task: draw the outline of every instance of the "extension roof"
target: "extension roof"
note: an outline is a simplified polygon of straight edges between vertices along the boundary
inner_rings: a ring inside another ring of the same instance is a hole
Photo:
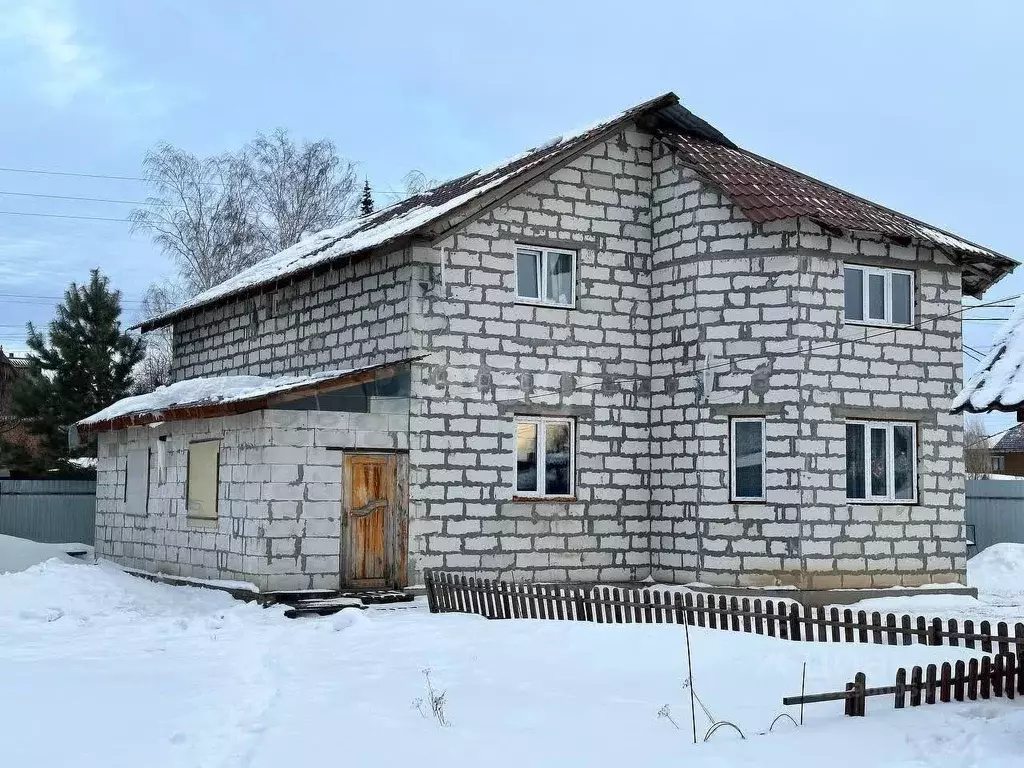
[[[157,389],[150,393],[125,398],[74,424],[79,433],[128,428],[160,422],[241,414],[383,378],[416,357],[395,362],[346,370],[334,370],[303,377],[217,376],[185,380]]]
[[[964,293],[978,295],[1011,271],[1017,262],[996,252],[846,192],[740,148],[718,130],[680,105],[675,93],[668,93],[630,108],[581,131],[557,137],[488,169],[474,171],[375,212],[316,234],[201,293],[172,310],[137,325],[144,332],[165,326],[201,308],[266,290],[280,281],[311,273],[333,262],[377,249],[399,247],[417,237],[433,242],[457,228],[461,222],[536,180],[632,122],[655,135],[673,149],[680,159],[724,192],[752,221],[761,222],[807,216],[830,230],[871,232],[902,242],[917,240],[944,251],[961,267]]]

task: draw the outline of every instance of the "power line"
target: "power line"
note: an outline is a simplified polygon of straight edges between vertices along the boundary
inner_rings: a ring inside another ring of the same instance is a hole
[[[0,190],[0,195],[50,199],[91,202],[134,205],[139,206],[168,206],[168,203],[104,198],[36,193],[5,190]]]
[[[103,217],[79,215],[27,212],[7,211],[0,211],[0,215],[27,216],[68,219],[87,220],[131,223],[130,219],[125,218]]]
[[[107,174],[75,172],[40,169],[32,169],[12,167],[0,167],[0,172],[73,177],[82,178],[105,179],[127,181],[139,181],[144,182],[148,180],[143,177]]]

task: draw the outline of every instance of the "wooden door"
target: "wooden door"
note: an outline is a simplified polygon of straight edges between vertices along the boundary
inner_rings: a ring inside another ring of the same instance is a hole
[[[405,505],[400,493],[398,471],[399,457],[390,454],[346,454],[344,465],[344,500],[345,530],[342,543],[343,585],[351,587],[393,587],[404,586],[407,543],[407,526],[403,513]]]

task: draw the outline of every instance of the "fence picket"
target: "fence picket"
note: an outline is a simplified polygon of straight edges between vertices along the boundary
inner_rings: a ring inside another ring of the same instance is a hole
[[[829,616],[831,623],[831,640],[833,643],[837,643],[841,641],[840,613],[838,608],[832,607],[829,612]]]
[[[768,636],[775,637],[776,635],[775,617],[774,610],[774,604],[772,600],[766,600],[764,605],[765,621],[764,619],[766,631]]]
[[[992,675],[991,688],[992,694],[996,697],[1002,697],[1004,692],[1004,677],[1005,673],[1004,666],[1004,661],[1005,657],[1001,655],[996,655],[992,667]]]
[[[698,594],[696,597],[696,609],[697,625],[702,628],[705,627],[705,622],[706,618],[705,613],[705,600],[703,594]]]
[[[889,645],[897,645],[897,637],[896,628],[897,624],[895,614],[889,613],[886,617],[886,625],[888,629],[888,633],[887,636]]]
[[[966,666],[962,659],[956,661],[954,668],[954,676],[953,697],[955,701],[960,702],[964,701],[964,688],[966,673]]]
[[[949,645],[953,647],[959,646],[959,639],[956,635],[958,634],[958,622],[954,617],[948,620],[949,641]]]
[[[1003,656],[1005,669],[1005,682],[1004,693],[1007,698],[1014,699],[1016,695],[1017,685],[1017,677],[1020,671],[1016,662],[1016,656],[1012,653],[1008,653]]]
[[[974,634],[974,624],[972,620],[966,619],[963,624],[963,631],[966,636],[964,643],[966,647],[974,649],[976,642],[974,637],[970,636]]]
[[[792,603],[789,607],[789,639],[796,641],[801,640],[801,620],[801,611],[798,603]]]
[[[990,698],[991,684],[991,660],[989,656],[985,656],[981,659],[979,675],[979,694],[982,699],[986,700]]]
[[[895,688],[896,686],[894,707],[897,709],[905,708],[906,683],[906,670],[902,667],[897,670]]]
[[[925,699],[926,703],[930,705],[935,704],[936,700],[936,664],[928,664],[926,671],[926,694]]]
[[[569,616],[569,611],[568,590],[560,586],[555,587],[556,601],[556,615],[558,620],[566,620]]]
[[[865,611],[862,610],[857,612],[858,634],[858,642],[863,643],[868,643],[868,617]]]
[[[730,613],[731,624],[730,629],[735,632],[739,632],[741,627],[741,620],[739,615],[740,605],[738,598],[734,596],[729,601],[728,609]]]
[[[918,644],[928,644],[928,634],[926,628],[926,619],[922,616],[918,616],[916,619],[917,635],[917,640]]]
[[[1024,623],[1016,622],[1014,634],[1015,638],[1016,667],[1017,675],[1017,685],[1016,692],[1020,695],[1024,696],[1024,669]]]
[[[690,621],[687,609],[689,607],[688,602],[684,604],[684,594],[677,592],[672,595],[673,612],[674,616],[674,623],[679,624]],[[688,592],[685,597],[690,597]],[[668,592],[665,597],[668,598]]]
[[[946,703],[951,700],[951,677],[952,669],[951,665],[948,661],[942,663],[941,667],[940,682],[940,701]]]
[[[979,660],[971,658],[968,663],[967,693],[967,698],[972,701],[976,701],[978,697]]]
[[[764,621],[763,606],[762,601],[758,598],[753,599],[753,620],[754,632],[760,635],[764,635]]]
[[[852,609],[844,609],[843,614],[845,642],[850,643],[854,642],[853,633],[853,627],[854,617]]]
[[[612,588],[612,615],[614,623],[619,624],[623,623],[622,609],[621,602],[622,602],[620,590],[617,588]]]
[[[980,624],[979,634],[984,635],[991,635],[991,625],[989,621],[983,620]],[[992,644],[989,639],[983,638],[981,642],[981,647],[984,652],[991,653],[992,649]]]
[[[901,627],[902,645],[909,645],[912,643],[913,639],[911,627],[911,619],[909,615],[904,614],[901,619]]]
[[[752,633],[751,606],[751,602],[749,598],[743,598],[741,602],[741,609],[743,612],[742,623],[743,633]]]
[[[882,619],[880,612],[875,611],[871,613],[872,635],[872,642],[875,644],[882,644],[882,633],[881,629]]]
[[[913,666],[911,677],[910,707],[916,707],[921,705],[922,697],[922,668],[919,666]]]
[[[1002,638],[1007,638],[1009,635],[1009,629],[1007,623],[1001,620],[997,625],[997,635]],[[1006,640],[999,640],[997,644],[999,654],[1005,655],[1010,652],[1009,642]]]
[[[644,621],[648,624],[653,623],[652,605],[652,594],[650,590],[646,589],[642,593],[642,597],[644,604]],[[660,608],[658,608],[653,610],[659,616],[657,623],[660,623]]]
[[[683,601],[685,608],[684,615],[684,619],[690,626],[694,626],[696,623],[695,607],[692,593],[688,592],[683,595]]]

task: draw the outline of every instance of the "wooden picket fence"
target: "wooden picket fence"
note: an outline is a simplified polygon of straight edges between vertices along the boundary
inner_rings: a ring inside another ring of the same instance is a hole
[[[849,716],[865,716],[867,697],[893,695],[896,709],[906,708],[908,700],[911,707],[940,703],[985,700],[992,698],[1013,698],[1017,695],[1024,695],[1024,668],[1016,655],[1011,653],[965,661],[945,662],[938,666],[932,663],[926,667],[913,666],[908,680],[907,670],[901,667],[897,670],[895,686],[867,687],[866,675],[862,672],[856,675],[854,681],[847,683],[844,691],[786,697],[782,701],[784,706],[800,705],[845,700],[845,714]]]
[[[917,617],[825,607],[806,608],[791,601],[656,590],[503,582],[427,570],[425,576],[429,609],[433,613],[455,612],[477,614],[492,619],[542,619],[615,623],[679,624],[759,634],[799,641],[862,643],[905,645],[915,644],[961,646],[1004,655],[1012,652],[1024,659],[1024,623],[1018,622],[1011,627],[1005,622],[997,622],[994,633],[990,621],[964,620]]]

